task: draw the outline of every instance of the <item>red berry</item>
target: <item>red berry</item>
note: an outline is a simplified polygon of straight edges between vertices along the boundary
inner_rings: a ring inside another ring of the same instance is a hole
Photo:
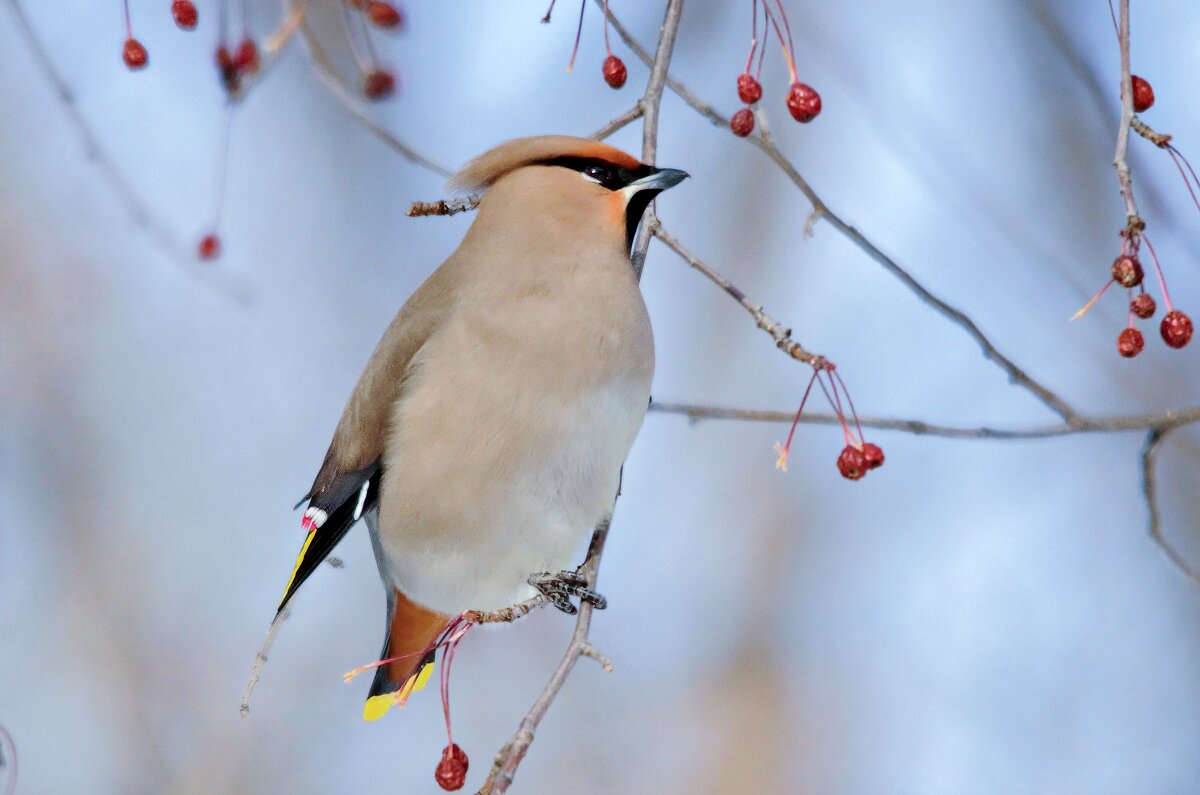
[[[730,122],[730,126],[733,133],[740,137],[746,137],[753,131],[755,124],[755,120],[752,111],[748,108],[742,108],[733,115]]]
[[[1152,87],[1148,81],[1136,75],[1131,76],[1133,107],[1136,112],[1144,112],[1154,105],[1155,98]]]
[[[747,72],[739,75],[737,79],[737,91],[740,100],[748,105],[756,102],[762,97],[762,89],[758,80],[753,76]]]
[[[816,90],[806,84],[797,81],[791,85],[787,99],[787,106],[793,118],[802,123],[810,122],[820,113],[822,105],[820,96]]]
[[[259,54],[255,42],[249,38],[244,38],[240,43],[236,52],[233,58],[233,65],[240,73],[254,73],[259,69],[260,63]]]
[[[192,30],[197,26],[198,18],[198,12],[194,3],[190,0],[174,0],[171,7],[172,13],[177,26],[185,30]]]
[[[366,97],[372,100],[381,100],[386,98],[394,92],[395,86],[395,77],[385,69],[376,69],[364,75],[363,90]]]
[[[611,54],[606,57],[603,63],[602,71],[605,82],[611,87],[615,89],[619,89],[625,84],[627,77],[627,70],[622,60],[616,56]]]
[[[837,466],[843,477],[852,480],[858,480],[865,476],[868,470],[868,464],[864,453],[852,445],[847,445],[837,459]]]
[[[1115,260],[1112,266],[1112,280],[1124,287],[1130,288],[1141,284],[1144,275],[1142,267],[1136,257],[1129,255],[1122,255]]]
[[[1168,346],[1179,349],[1187,345],[1193,335],[1193,324],[1189,317],[1179,310],[1172,310],[1165,315],[1161,323],[1160,330],[1162,337]]]
[[[223,44],[216,49],[214,58],[223,86],[230,94],[236,93],[240,88],[240,73],[233,56],[227,47]]]
[[[124,42],[123,53],[123,59],[128,68],[134,70],[144,68],[148,62],[148,54],[146,48],[137,40],[133,38],[129,38]]]
[[[1152,297],[1146,293],[1142,293],[1132,298],[1131,305],[1131,311],[1140,318],[1145,319],[1152,317],[1156,310],[1156,304]]]
[[[1139,354],[1144,349],[1144,337],[1138,329],[1131,327],[1127,327],[1119,334],[1117,342],[1117,348],[1120,355],[1127,358],[1131,358]]]
[[[862,450],[866,463],[868,469],[876,469],[883,465],[885,458],[882,449],[877,445],[873,443],[864,443]]]
[[[401,14],[395,6],[388,2],[373,1],[365,3],[365,12],[369,20],[378,27],[387,28],[399,28],[403,22]]]
[[[466,753],[456,744],[451,744],[444,749],[441,759],[435,771],[435,780],[442,789],[449,791],[454,791],[459,789],[464,785],[469,763]]]
[[[220,253],[220,240],[216,234],[208,234],[203,237],[199,243],[197,249],[200,258],[206,260],[212,260],[218,257]]]

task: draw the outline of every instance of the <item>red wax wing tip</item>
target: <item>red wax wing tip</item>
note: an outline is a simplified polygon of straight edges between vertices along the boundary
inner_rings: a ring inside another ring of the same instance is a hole
[[[794,82],[790,87],[786,103],[789,111],[795,120],[802,123],[807,123],[813,120],[821,111],[822,105],[821,98],[816,90],[806,84],[799,82]]]
[[[178,27],[185,30],[193,30],[197,26],[198,20],[198,12],[194,3],[190,0],[173,0],[171,8],[173,17]]]
[[[457,744],[451,744],[445,748],[435,772],[435,780],[442,789],[449,791],[459,790],[464,784],[469,762],[467,755]]]
[[[1115,260],[1112,266],[1112,278],[1117,284],[1129,288],[1139,285],[1143,281],[1144,271],[1137,258],[1130,255],[1122,255]]]
[[[869,443],[864,443],[862,452],[868,469],[877,469],[883,465],[885,458],[883,451],[877,444]]]
[[[220,239],[214,234],[208,234],[202,238],[197,247],[197,251],[200,258],[206,260],[211,260],[217,258],[220,252]]]
[[[302,529],[311,532],[315,527],[315,523],[312,517],[308,516],[302,517],[301,525]]]
[[[748,73],[743,73],[738,76],[737,81],[737,92],[740,100],[746,104],[752,104],[758,101],[762,95],[762,88],[759,82],[755,77]]]
[[[1140,318],[1145,319],[1152,317],[1156,310],[1156,304],[1153,298],[1149,294],[1141,293],[1134,298],[1131,302],[1131,311]]]
[[[1167,313],[1162,320],[1160,327],[1161,336],[1168,346],[1176,349],[1180,349],[1186,346],[1190,340],[1194,331],[1192,322],[1186,314],[1178,310],[1174,310]]]
[[[1144,337],[1138,329],[1131,327],[1127,327],[1119,334],[1117,342],[1117,348],[1120,355],[1127,358],[1132,358],[1139,354],[1144,348]]]
[[[389,72],[382,69],[377,69],[365,75],[363,83],[363,91],[365,96],[372,100],[381,100],[386,98],[394,92],[395,86],[395,77]]]
[[[847,445],[837,459],[837,466],[843,477],[852,480],[858,480],[865,476],[868,469],[868,464],[863,452],[851,445]]]
[[[124,43],[122,56],[125,63],[130,70],[137,70],[143,68],[148,64],[148,53],[145,47],[137,40],[133,38],[129,38]]]
[[[752,111],[748,108],[742,108],[733,115],[730,121],[730,127],[732,132],[739,137],[746,137],[753,131],[755,124],[755,120]]]
[[[619,57],[610,54],[605,59],[602,67],[602,71],[605,82],[611,87],[615,89],[619,89],[625,84],[627,77],[627,69],[623,62]]]
[[[365,3],[365,12],[369,20],[378,27],[391,29],[401,27],[403,19],[399,11],[393,4],[386,2],[373,1]]]
[[[1136,112],[1141,113],[1153,106],[1155,99],[1154,92],[1150,83],[1146,80],[1136,75],[1131,75],[1133,108]]]

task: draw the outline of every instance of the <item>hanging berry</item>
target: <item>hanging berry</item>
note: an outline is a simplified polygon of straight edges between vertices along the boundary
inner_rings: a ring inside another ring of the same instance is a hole
[[[884,454],[881,448],[873,443],[867,442],[862,445],[862,450],[868,469],[876,469],[882,466],[885,460]]]
[[[128,38],[124,43],[122,56],[125,64],[131,70],[139,70],[145,67],[148,63],[148,53],[145,47],[136,39],[132,38]]]
[[[1137,257],[1128,254],[1117,257],[1112,266],[1112,280],[1122,286],[1128,288],[1134,287],[1142,283],[1144,275],[1143,269]]]
[[[1147,293],[1141,293],[1132,299],[1130,307],[1133,314],[1140,318],[1145,319],[1152,317],[1156,310],[1156,304],[1153,298]]]
[[[747,71],[737,77],[737,92],[740,100],[748,105],[758,102],[762,95],[762,87],[758,80]]]
[[[1120,355],[1127,358],[1131,358],[1139,354],[1144,349],[1144,338],[1140,331],[1131,326],[1122,330],[1119,335],[1117,341],[1117,348]]]
[[[172,13],[174,20],[178,27],[184,30],[194,30],[198,22],[198,12],[196,7],[192,0],[173,0],[171,7]]]
[[[851,445],[847,445],[837,459],[837,467],[842,476],[850,480],[858,480],[865,476],[868,469],[867,459],[861,450]]]
[[[378,27],[388,29],[397,29],[402,26],[403,20],[401,13],[392,3],[373,1],[365,3],[365,13],[369,21]]]
[[[469,763],[467,755],[457,744],[452,743],[443,750],[441,759],[438,764],[435,771],[435,780],[442,789],[449,791],[456,791],[464,785]]]
[[[216,234],[211,233],[204,236],[200,241],[197,247],[198,256],[203,260],[214,260],[220,255],[220,239]]]
[[[796,81],[790,87],[787,99],[787,107],[794,119],[802,123],[808,123],[818,116],[822,108],[821,96],[810,85]]]
[[[752,112],[750,108],[742,108],[733,115],[730,122],[731,129],[734,134],[740,137],[745,137],[751,134],[755,125],[755,120]]]
[[[604,60],[602,70],[604,80],[611,87],[615,89],[619,89],[625,84],[627,77],[627,70],[625,65],[619,57],[610,53]]]
[[[385,99],[394,93],[396,80],[392,73],[382,68],[378,68],[369,72],[364,76],[363,85],[363,93],[369,99],[376,101]]]
[[[239,44],[232,60],[233,66],[240,76],[257,72],[260,66],[260,59],[258,50],[254,40],[245,36]]]
[[[1181,349],[1187,345],[1193,335],[1193,324],[1189,317],[1180,310],[1172,310],[1165,315],[1160,326],[1160,333],[1165,343],[1172,348]]]

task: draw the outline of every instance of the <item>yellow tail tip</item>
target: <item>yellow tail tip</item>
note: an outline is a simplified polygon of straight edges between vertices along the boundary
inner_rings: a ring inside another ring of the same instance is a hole
[[[392,693],[387,693],[374,696],[368,698],[364,705],[363,712],[363,720],[369,722],[373,722],[384,716],[391,708],[393,704]]]

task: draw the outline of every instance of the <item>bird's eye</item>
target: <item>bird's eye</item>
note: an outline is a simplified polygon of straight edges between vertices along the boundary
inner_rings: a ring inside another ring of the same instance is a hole
[[[609,180],[611,176],[609,169],[600,165],[591,165],[585,169],[584,174],[589,177],[602,184]]]

